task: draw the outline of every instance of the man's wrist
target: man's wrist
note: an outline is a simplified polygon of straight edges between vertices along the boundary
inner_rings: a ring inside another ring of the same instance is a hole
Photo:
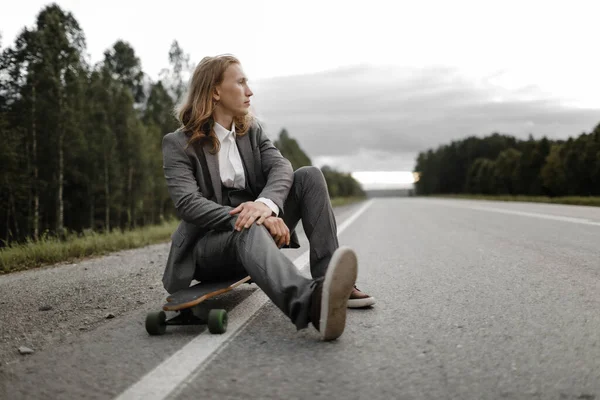
[[[279,213],[279,209],[277,205],[271,200],[266,198],[260,198],[256,200],[256,202],[260,202],[268,206],[270,208],[272,212],[271,216],[273,216],[277,217]]]

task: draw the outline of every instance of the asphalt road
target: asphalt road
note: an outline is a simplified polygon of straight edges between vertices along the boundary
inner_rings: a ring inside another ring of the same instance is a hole
[[[0,277],[0,333],[5,344],[1,347],[0,392],[1,399],[98,399],[129,398],[146,391],[145,398],[370,399],[600,399],[600,208],[531,204],[409,198],[384,198],[336,210],[341,244],[352,246],[359,256],[359,288],[377,297],[377,304],[371,309],[349,311],[347,329],[339,341],[322,343],[313,328],[297,332],[295,328],[255,285],[249,285],[214,301],[238,317],[238,330],[233,317],[229,321],[235,332],[220,340],[196,327],[171,329],[162,337],[148,337],[142,324],[147,311],[160,309],[164,296],[158,284],[166,254],[167,244],[120,253],[101,259]],[[300,266],[307,245],[285,253]],[[21,345],[33,347],[36,353],[20,356],[16,350]],[[25,295],[25,313],[15,314],[13,310]],[[37,310],[44,302],[54,307],[49,311]],[[105,319],[106,311],[116,310],[112,319]],[[42,290],[28,290],[33,280]],[[64,322],[52,324],[53,318],[63,318]],[[86,308],[77,307],[86,298]]]

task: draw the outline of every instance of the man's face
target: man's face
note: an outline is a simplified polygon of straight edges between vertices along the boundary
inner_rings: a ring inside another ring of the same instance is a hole
[[[216,87],[217,93],[215,97],[218,101],[223,110],[234,117],[246,115],[249,111],[250,103],[250,98],[253,94],[247,83],[247,79],[240,64],[231,64],[224,73],[223,82]]]

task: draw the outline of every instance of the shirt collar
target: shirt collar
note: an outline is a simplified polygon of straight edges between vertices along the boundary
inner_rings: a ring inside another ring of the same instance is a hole
[[[235,136],[235,123],[232,123],[232,127],[231,131],[228,130],[221,125],[219,123],[215,122],[214,127],[215,134],[216,134],[220,142],[223,142],[230,134],[234,136]]]

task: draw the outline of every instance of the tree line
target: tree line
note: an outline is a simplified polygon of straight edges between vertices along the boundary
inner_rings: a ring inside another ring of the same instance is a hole
[[[350,173],[341,172],[330,166],[325,165],[320,168],[326,181],[330,197],[365,197],[365,193],[362,188],[359,182],[354,179]],[[295,139],[291,138],[285,128],[283,128],[274,144],[280,151],[291,163],[294,170],[304,166],[311,166],[312,162],[310,158],[301,148]]]
[[[538,196],[600,196],[600,123],[589,133],[583,133],[577,137],[571,137],[566,140],[551,140],[545,137],[537,140],[530,135],[527,140],[521,140],[509,135],[495,133],[482,138],[470,137],[447,144],[419,153],[416,162],[415,170],[420,176],[414,187],[418,195],[445,194],[527,195]]]
[[[121,39],[103,53],[103,60],[93,65],[87,60],[85,35],[76,19],[57,5],[52,3],[38,12],[33,28],[23,28],[12,46],[3,48],[0,37],[0,158],[0,246],[24,240],[37,240],[46,235],[63,237],[66,232],[107,231],[159,223],[176,215],[167,191],[162,168],[161,142],[163,135],[179,127],[172,110],[185,91],[186,76],[194,68],[188,56],[175,40],[168,51],[169,67],[162,70],[159,80],[154,81],[145,74],[133,48]],[[335,194],[345,195],[342,189]]]

